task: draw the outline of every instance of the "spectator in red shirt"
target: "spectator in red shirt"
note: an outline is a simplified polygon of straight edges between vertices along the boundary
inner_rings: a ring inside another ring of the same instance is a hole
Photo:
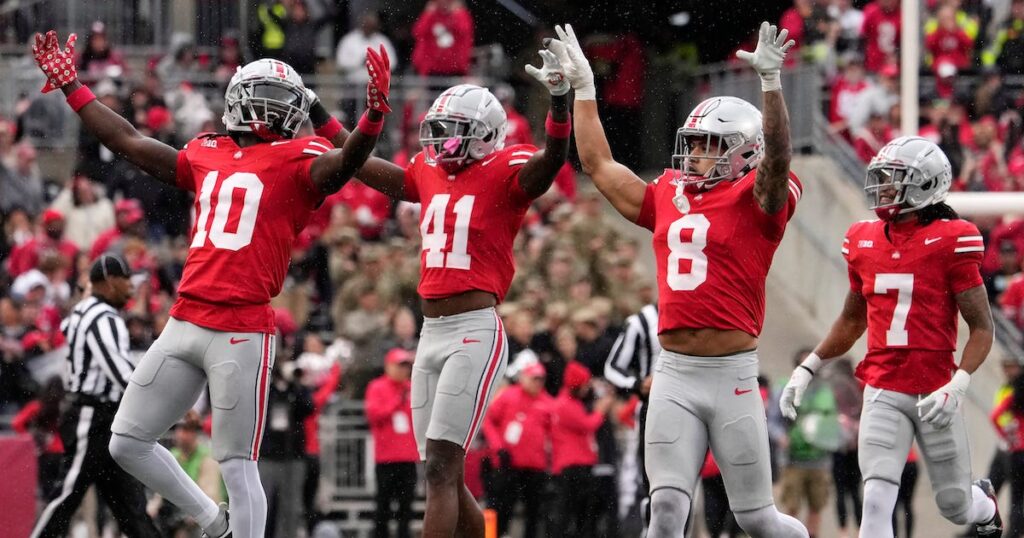
[[[1009,474],[1012,504],[1011,503],[1010,521],[1006,536],[1020,536],[1024,528],[1024,426],[1024,379],[1024,375],[1019,375],[1012,381],[1012,391],[991,411],[990,418],[996,430],[1009,446],[1010,456],[1010,470]],[[1008,421],[1004,422],[1000,420],[1003,413],[1010,413],[1013,417]]]
[[[862,58],[856,53],[844,55],[845,64],[841,73],[835,80],[832,86],[830,103],[829,120],[834,132],[843,133],[849,137],[851,132],[860,126],[851,124],[851,120],[857,117],[857,109],[864,101],[863,97],[873,88],[873,84],[866,77]]]
[[[860,158],[864,163],[868,163],[884,145],[896,137],[896,133],[888,119],[887,115],[888,111],[876,110],[871,111],[867,126],[857,131],[854,137],[854,148]]]
[[[385,355],[385,374],[372,381],[368,386],[365,397],[365,411],[374,444],[377,489],[375,518],[375,537],[382,538],[389,536],[389,522],[394,519],[398,522],[398,538],[410,538],[409,523],[412,517],[411,504],[414,497],[417,478],[416,463],[420,460],[412,427],[410,397],[413,356],[409,351],[395,348]],[[392,502],[397,503],[397,510],[392,510]]]
[[[522,501],[525,511],[525,536],[538,536],[538,524],[542,519],[542,503],[546,484],[548,480],[548,449],[551,437],[551,406],[553,399],[545,390],[546,369],[538,361],[523,367],[518,377],[518,384],[510,386],[500,393],[493,401],[484,422],[484,435],[491,450],[496,453],[500,474],[510,480],[504,481],[509,486],[504,492],[496,491],[489,498],[493,499],[498,513],[498,534],[502,535],[507,532],[517,501]]]
[[[27,271],[37,267],[42,259],[52,253],[60,256],[63,266],[69,268],[74,266],[78,251],[77,247],[71,242],[64,239],[65,221],[63,214],[53,209],[48,209],[42,213],[41,221],[43,233],[37,235],[28,241],[14,248],[10,254],[8,272],[12,278],[16,277]]]
[[[953,80],[958,71],[969,68],[973,46],[973,40],[962,27],[957,24],[955,6],[947,3],[942,5],[937,14],[938,23],[936,29],[925,37],[925,47],[929,55],[928,61],[936,75],[936,89],[939,97],[945,99],[951,98],[953,94]]]
[[[15,432],[32,434],[38,449],[38,476],[41,498],[48,499],[54,498],[61,478],[61,462],[64,449],[59,430],[60,418],[60,409],[64,394],[63,382],[58,375],[48,381],[40,390],[39,398],[26,404],[13,419],[11,425]]]
[[[864,15],[861,33],[865,43],[865,68],[871,72],[878,72],[884,65],[895,62],[899,44],[901,23],[900,10],[900,0],[875,0],[864,7]]]
[[[413,26],[412,33],[415,41],[412,54],[412,64],[417,73],[423,76],[463,76],[468,74],[474,40],[474,26],[471,14],[460,0],[432,0],[427,2],[423,12]]]
[[[315,506],[316,494],[319,486],[320,466],[319,419],[324,409],[337,389],[341,379],[341,370],[340,365],[337,361],[333,361],[326,375],[320,376],[312,382],[313,396],[313,412],[304,419],[306,476],[303,491],[303,503],[306,517],[307,533],[312,536],[314,526],[319,521]],[[306,375],[302,381],[306,385]],[[313,338],[319,342],[318,338]]]
[[[90,259],[94,259],[106,252],[112,250],[125,234],[141,238],[145,238],[144,213],[139,202],[134,199],[125,199],[115,203],[115,227],[108,230],[101,234],[93,244],[90,250]]]
[[[552,447],[553,455],[552,471],[556,478],[558,496],[559,516],[555,519],[561,527],[559,536],[589,537],[595,535],[594,525],[599,511],[595,501],[598,495],[592,469],[598,460],[595,433],[603,423],[615,396],[610,390],[595,403],[593,411],[588,412],[583,400],[591,393],[591,375],[589,369],[578,362],[572,361],[566,366],[562,388],[553,405]]]
[[[596,36],[586,45],[586,56],[590,61],[600,87],[601,103],[601,115],[610,143],[618,161],[632,169],[640,168],[642,136],[640,131],[646,73],[645,47],[635,33],[628,32],[614,35]]]

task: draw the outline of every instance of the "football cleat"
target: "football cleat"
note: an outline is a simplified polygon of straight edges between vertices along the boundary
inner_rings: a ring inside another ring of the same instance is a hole
[[[989,522],[976,524],[977,537],[1000,537],[1002,534],[1002,521],[999,511],[997,495],[989,479],[979,479],[972,484],[981,489],[993,502],[995,506],[995,512],[992,518]]]

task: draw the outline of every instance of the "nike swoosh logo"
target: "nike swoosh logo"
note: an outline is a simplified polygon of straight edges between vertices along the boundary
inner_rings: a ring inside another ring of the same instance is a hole
[[[233,337],[229,340],[231,345],[233,345],[249,341],[249,339],[247,338],[241,339],[237,339]]]
[[[734,394],[738,396],[741,395],[751,392],[752,392],[753,389],[740,390],[737,386],[734,391]]]
[[[483,162],[482,161],[481,166],[486,166],[496,159],[498,157],[493,157]]]
[[[940,237],[936,238],[928,238],[924,240],[925,245],[929,245],[943,239]]]
[[[291,140],[288,140],[284,141],[279,141],[271,142],[271,146],[274,146],[286,144],[291,142]]]
[[[474,339],[464,338],[462,342],[464,343],[462,344],[479,343],[480,341],[481,340]]]

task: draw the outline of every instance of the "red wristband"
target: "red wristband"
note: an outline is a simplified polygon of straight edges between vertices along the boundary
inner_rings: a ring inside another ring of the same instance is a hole
[[[76,113],[83,107],[97,98],[88,87],[83,85],[83,86],[79,88],[67,95],[66,100],[73,110]]]
[[[364,113],[359,120],[357,128],[364,134],[374,136],[378,135],[382,132],[384,123],[383,119],[379,121],[375,122],[369,119],[368,113]]]
[[[332,140],[337,134],[343,130],[343,126],[339,120],[332,116],[331,116],[328,122],[320,127],[314,130],[316,135],[327,139]]]
[[[546,134],[551,137],[561,139],[569,138],[572,128],[571,113],[565,123],[559,123],[554,120],[549,111],[545,123]]]

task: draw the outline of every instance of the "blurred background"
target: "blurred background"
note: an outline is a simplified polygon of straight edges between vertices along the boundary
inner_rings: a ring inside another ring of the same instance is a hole
[[[952,205],[982,228],[987,248],[983,271],[997,321],[997,345],[972,384],[968,414],[975,476],[1003,475],[1004,521],[1012,500],[1024,504],[1024,487],[1011,499],[1010,482],[1024,483],[1024,465],[1013,466],[1003,436],[1015,433],[1014,416],[989,417],[1019,372],[1024,316],[1024,280],[1019,276],[1024,248],[1024,0],[918,0],[853,0],[693,1],[416,0],[105,0],[0,0],[0,441],[0,501],[3,536],[26,537],[36,514],[61,484],[59,428],[66,343],[58,325],[78,298],[92,259],[106,250],[122,253],[133,267],[137,292],[127,311],[132,351],[140,357],[162,331],[181,275],[191,228],[191,195],[154,182],[81,129],[60,93],[39,94],[44,81],[28,50],[36,31],[78,32],[78,72],[104,104],[126,116],[140,131],[179,148],[199,132],[220,130],[224,88],[237,67],[266,56],[291,63],[337,117],[350,128],[364,108],[364,48],[384,44],[393,59],[393,109],[376,153],[403,165],[419,150],[418,120],[442,89],[467,81],[491,88],[508,110],[509,144],[542,141],[548,93],[523,72],[556,24],[573,23],[598,78],[600,111],[616,158],[651,180],[669,166],[675,132],[694,104],[711,95],[736,95],[761,106],[758,77],[733,57],[738,48],[753,49],[762,19],[788,29],[798,45],[788,56],[782,84],[790,111],[796,171],[806,190],[769,277],[767,323],[761,343],[763,396],[768,404],[780,508],[821,524],[817,536],[855,536],[860,502],[855,450],[861,393],[850,372],[864,346],[824,375],[822,406],[809,422],[787,423],[771,411],[794,361],[818,341],[840,308],[847,284],[840,239],[850,222],[869,217],[862,191],[864,164],[888,141],[901,134],[919,134],[939,143],[954,165]],[[395,536],[409,517],[414,534],[423,504],[419,482],[381,502],[398,469],[416,468],[410,433],[391,419],[398,412],[377,381],[390,380],[404,402],[403,352],[415,351],[418,331],[419,206],[390,199],[354,181],[327,200],[295,244],[285,290],[274,300],[280,344],[274,396],[291,406],[285,428],[268,428],[260,465],[272,504],[269,536],[370,536],[384,524]],[[614,214],[571,157],[550,192],[536,201],[516,242],[517,275],[501,312],[510,338],[509,386],[557,397],[569,383],[598,422],[589,447],[593,536],[640,536],[637,440],[639,394],[628,370],[626,319],[657,299],[649,235]],[[503,536],[551,536],[568,493],[557,488],[559,443],[542,412],[490,419],[468,457],[470,488],[497,516]],[[928,482],[910,454],[898,516],[899,536],[952,536],[961,533],[939,517]],[[708,458],[690,536],[741,535],[730,524],[716,465]],[[164,439],[184,463],[208,460],[208,403],[204,400]],[[73,536],[117,536],[113,522],[93,501],[80,510]],[[158,498],[149,505],[167,536],[199,536],[195,525]],[[215,465],[197,465],[209,495],[223,499]],[[820,488],[786,485],[795,470],[810,471]],[[509,440],[509,423],[529,433],[530,448]],[[607,363],[619,360],[628,371],[609,373]]]

